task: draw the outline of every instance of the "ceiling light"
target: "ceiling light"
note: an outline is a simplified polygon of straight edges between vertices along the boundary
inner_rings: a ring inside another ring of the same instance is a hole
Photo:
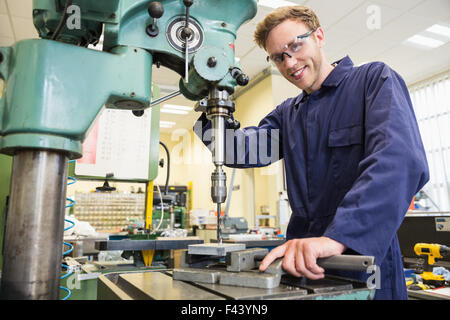
[[[175,122],[169,121],[160,121],[160,127],[165,128],[170,128],[176,124]]]
[[[261,6],[269,7],[274,9],[285,6],[293,6],[298,4],[289,1],[279,0],[259,0],[258,4]]]
[[[428,47],[431,48],[436,48],[443,45],[445,43],[442,41],[431,38],[419,35],[415,35],[406,40],[406,42],[408,42],[422,46]]]
[[[450,38],[450,28],[442,25],[436,24],[426,30],[426,31],[440,35]]]
[[[162,108],[160,111],[163,113],[167,113],[176,114],[184,115],[188,114],[188,111],[179,110],[171,109]]]
[[[185,106],[178,105],[164,104],[162,109],[180,110],[183,111],[189,111],[193,110],[193,107]]]

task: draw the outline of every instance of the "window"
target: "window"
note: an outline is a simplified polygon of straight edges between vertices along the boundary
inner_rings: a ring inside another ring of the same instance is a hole
[[[450,71],[431,80],[421,83],[410,88],[410,93],[426,153],[430,172],[430,181],[422,188],[431,200],[430,211],[450,211]]]

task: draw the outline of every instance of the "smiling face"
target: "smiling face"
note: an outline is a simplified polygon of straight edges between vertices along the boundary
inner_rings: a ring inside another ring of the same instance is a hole
[[[284,53],[283,57],[283,61],[277,65],[278,70],[285,78],[299,88],[305,91],[309,94],[319,89],[321,85],[332,69],[324,57],[322,49],[324,42],[323,30],[319,27],[316,31],[303,41],[300,49],[290,57]],[[270,31],[266,40],[266,50],[269,56],[279,55],[286,50],[286,45],[292,43],[297,36],[305,34],[311,31],[304,22],[293,20],[285,20]]]

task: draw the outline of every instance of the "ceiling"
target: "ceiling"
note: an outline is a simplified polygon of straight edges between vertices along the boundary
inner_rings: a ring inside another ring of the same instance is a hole
[[[331,63],[348,54],[356,64],[372,61],[384,61],[403,76],[407,83],[411,84],[450,69],[450,41],[437,49],[426,49],[404,44],[406,39],[437,23],[450,26],[450,0],[338,0],[290,0],[291,2],[311,7],[317,14],[325,31],[325,53]],[[9,46],[19,40],[38,37],[32,22],[32,0],[0,0],[0,46]],[[236,42],[236,56],[240,58],[240,62],[251,79],[270,65],[265,61],[266,53],[256,46],[253,41],[253,33],[258,22],[273,9],[268,7],[258,6],[257,16],[239,29]],[[153,81],[161,86],[163,95],[178,90],[179,75],[167,68],[153,69]],[[178,124],[171,129],[161,129],[161,132],[171,132],[175,128],[191,128],[198,115],[193,111],[187,115],[161,114],[161,120],[173,121]],[[380,11],[381,21],[378,28],[369,28],[368,22],[373,14],[373,6]],[[193,106],[194,103],[182,97],[170,99],[170,104],[177,104]]]

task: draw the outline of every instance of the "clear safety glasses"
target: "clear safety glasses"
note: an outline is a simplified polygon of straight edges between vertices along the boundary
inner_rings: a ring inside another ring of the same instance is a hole
[[[281,53],[277,54],[273,54],[269,56],[267,56],[267,61],[272,63],[276,66],[278,66],[282,64],[285,58],[285,55],[291,58],[297,53],[300,51],[303,46],[304,43],[309,37],[312,34],[317,30],[315,29],[312,30],[304,34],[298,36],[290,43],[285,45],[284,47],[286,50]]]

